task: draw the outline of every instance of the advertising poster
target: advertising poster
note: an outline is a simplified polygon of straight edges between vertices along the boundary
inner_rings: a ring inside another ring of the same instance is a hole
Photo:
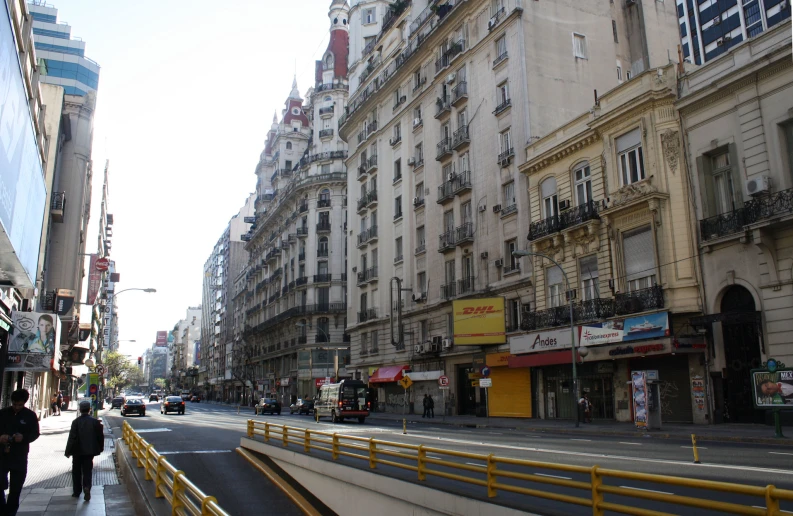
[[[642,316],[620,319],[594,324],[579,326],[579,345],[584,346],[591,346],[648,339],[653,339],[670,336],[668,312],[661,312]]]
[[[696,407],[698,410],[703,411],[705,408],[705,382],[703,377],[699,375],[694,375],[691,380],[692,387],[692,391]]]
[[[487,298],[453,301],[454,327],[454,345],[469,345],[502,344],[506,342],[504,298],[498,297],[494,298]]]
[[[9,341],[8,370],[46,371],[50,369],[53,362],[60,360],[60,333],[61,329],[58,317],[54,314],[33,312],[22,312],[14,311],[13,316],[14,332]]]
[[[92,305],[96,302],[96,299],[102,284],[102,271],[98,270],[96,264],[99,258],[97,254],[91,254],[90,258],[88,286],[86,301],[87,304]]]
[[[156,346],[161,347],[167,346],[168,338],[168,332],[166,331],[158,331],[156,335]]]
[[[754,390],[754,402],[756,407],[761,408],[793,408],[793,370],[789,369],[782,369],[774,372],[766,371],[752,371],[752,383]]]
[[[634,421],[637,428],[645,429],[647,426],[647,392],[646,375],[644,371],[633,371],[631,374],[631,379],[633,395]]]

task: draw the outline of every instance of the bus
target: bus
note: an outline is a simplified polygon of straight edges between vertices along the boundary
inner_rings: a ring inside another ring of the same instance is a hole
[[[319,396],[315,397],[314,410],[315,418],[318,423],[321,417],[330,417],[333,423],[338,423],[347,418],[357,418],[359,423],[363,424],[369,415],[369,405],[367,401],[367,386],[361,380],[343,380],[338,383],[321,385]]]

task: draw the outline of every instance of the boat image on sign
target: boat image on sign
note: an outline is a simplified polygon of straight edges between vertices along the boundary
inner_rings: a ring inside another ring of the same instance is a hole
[[[314,408],[315,418],[317,422],[323,417],[330,417],[333,423],[338,423],[347,418],[357,418],[362,425],[369,414],[369,406],[366,400],[367,396],[367,385],[358,380],[343,380],[334,384],[326,384],[321,386],[319,395],[315,399]]]
[[[662,326],[654,325],[645,319],[645,322],[634,326],[630,327],[629,334],[634,334],[652,332],[662,329]]]

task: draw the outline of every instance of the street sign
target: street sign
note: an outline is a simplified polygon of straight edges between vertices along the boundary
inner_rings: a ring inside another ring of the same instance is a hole
[[[96,366],[96,373],[103,375],[105,372],[105,368],[102,364]]]
[[[403,376],[399,381],[400,385],[405,389],[408,389],[413,383],[413,382],[409,377],[405,376]]]
[[[482,376],[482,377],[486,378],[489,377],[490,373],[490,368],[486,366],[483,366],[480,371]]]
[[[98,258],[100,259],[96,260],[95,265],[96,270],[101,271],[103,272],[108,270],[110,265],[110,260],[107,258]]]
[[[479,387],[485,388],[492,387],[492,379],[488,378],[483,378],[479,380]]]
[[[472,386],[473,387],[479,387],[480,381],[481,380],[474,380],[471,382]]]
[[[449,379],[447,376],[443,376],[443,375],[439,377],[438,382],[439,386],[443,387],[449,385]]]

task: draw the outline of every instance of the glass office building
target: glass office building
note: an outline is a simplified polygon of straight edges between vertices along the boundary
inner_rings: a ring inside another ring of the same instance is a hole
[[[33,28],[34,40],[37,56],[45,62],[45,68],[42,72],[41,82],[63,86],[66,94],[84,96],[88,91],[97,91],[100,68],[98,64],[85,56],[85,42],[79,39],[73,39],[71,35],[71,28],[68,24],[58,21],[58,10],[52,6],[40,1],[29,2],[29,10],[33,18]]]

